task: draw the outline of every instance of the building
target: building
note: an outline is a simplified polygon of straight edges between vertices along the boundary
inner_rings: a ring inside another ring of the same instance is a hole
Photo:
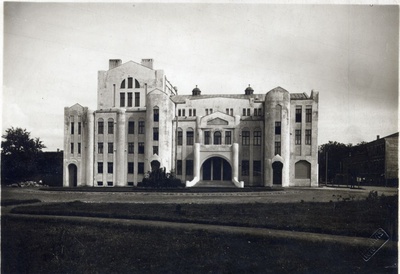
[[[378,135],[376,140],[358,145],[351,148],[348,156],[343,159],[343,171],[348,178],[352,176],[357,178],[366,184],[386,186],[394,186],[398,185],[398,146],[399,134],[398,132],[382,138]]]
[[[153,59],[145,59],[139,64],[132,61],[122,64],[120,60],[109,60],[109,70],[98,72],[98,87],[97,110],[93,111],[78,104],[64,108],[64,186],[133,186],[142,181],[146,173],[156,168],[163,167],[168,171],[173,171],[188,187],[200,185],[211,182],[215,185],[234,185],[238,187],[255,186],[318,186],[317,166],[318,108],[318,93],[311,90],[311,96],[304,93],[290,93],[280,86],[263,94],[256,94],[249,85],[242,94],[227,95],[223,94],[203,94],[197,86],[193,90],[191,95],[177,95],[177,89],[172,86],[162,71],[153,69]]]

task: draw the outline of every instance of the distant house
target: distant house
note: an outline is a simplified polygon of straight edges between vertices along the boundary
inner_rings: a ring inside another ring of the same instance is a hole
[[[140,64],[132,61],[122,64],[121,60],[110,60],[109,69],[98,73],[97,109],[93,111],[78,104],[64,108],[64,186],[135,186],[142,181],[147,172],[162,167],[168,172],[173,171],[188,187],[212,181],[213,185],[228,184],[238,187],[253,186],[318,186],[317,140],[318,134],[318,92],[311,91],[310,95],[303,93],[290,93],[280,86],[261,94],[254,94],[254,90],[249,86],[241,94],[203,94],[197,86],[192,90],[192,95],[178,95],[177,90],[167,79],[163,71],[153,69],[153,59],[143,59]]]
[[[399,134],[398,132],[382,138],[377,135],[377,139],[371,142],[352,147],[348,156],[343,159],[343,170],[345,174],[350,175],[351,173],[363,181],[363,183],[374,185],[389,186],[398,185],[398,142]]]

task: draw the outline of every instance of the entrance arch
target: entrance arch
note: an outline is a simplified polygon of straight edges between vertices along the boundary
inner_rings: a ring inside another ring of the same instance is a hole
[[[279,161],[274,161],[276,162],[272,163],[273,175],[273,184],[278,185],[282,185],[282,175],[283,163]]]
[[[151,166],[151,170],[152,172],[157,171],[160,169],[160,165],[161,165],[159,161],[155,160],[153,160],[153,162],[152,160],[150,164]]]
[[[70,164],[68,167],[69,184],[70,187],[76,187],[77,185],[77,166],[74,164]]]
[[[207,181],[231,181],[232,177],[232,170],[231,166],[228,161],[220,157],[211,157],[204,162],[202,166],[202,180]]]

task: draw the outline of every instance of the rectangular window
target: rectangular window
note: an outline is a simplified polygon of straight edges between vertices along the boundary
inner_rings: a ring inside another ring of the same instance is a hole
[[[139,121],[139,125],[137,126],[139,126],[138,131],[139,134],[144,134],[145,132],[145,122],[143,121]]]
[[[134,184],[135,183],[131,181],[129,182],[128,180],[128,184],[127,182],[128,186],[133,186]]]
[[[101,174],[102,172],[103,174],[103,163],[102,162],[98,162],[97,169],[97,173]]]
[[[307,123],[311,123],[312,121],[312,109],[310,108],[306,108],[306,121]]]
[[[206,115],[210,114],[209,113],[208,109],[204,110],[206,111]]]
[[[253,176],[261,176],[261,161],[257,160],[253,161]]]
[[[307,145],[311,145],[312,140],[311,136],[312,138],[312,133],[311,129],[306,129],[305,132],[305,144]]]
[[[128,88],[132,88],[133,86],[133,79],[134,78],[130,77],[128,79]]]
[[[112,162],[108,162],[107,165],[107,173],[112,174],[113,172],[113,163]]]
[[[102,121],[98,121],[98,134],[104,134],[104,122]]]
[[[128,121],[128,134],[134,134],[135,124],[135,122],[133,121]]]
[[[275,142],[275,155],[279,154],[280,156],[281,154],[281,142]]]
[[[281,135],[281,122],[275,122],[275,135]]]
[[[180,147],[183,143],[183,135],[182,131],[178,131],[178,136],[177,141],[179,146],[180,144]]]
[[[258,110],[256,109],[254,109],[254,116],[258,116]]]
[[[182,160],[177,160],[177,175],[182,175]]]
[[[102,181],[98,181],[97,184],[99,186],[103,186],[103,182]]]
[[[70,153],[73,154],[74,154],[74,143],[71,143],[70,149]]]
[[[295,121],[297,123],[301,123],[302,119],[302,110],[301,106],[297,106],[296,108]]]
[[[108,181],[107,184],[107,186],[113,186],[113,182],[112,181]]]
[[[81,132],[81,122],[78,122],[78,133],[80,136]]]
[[[241,173],[242,176],[248,176],[249,174],[249,161],[247,160],[242,160],[242,164]]]
[[[154,141],[158,141],[159,139],[159,131],[158,127],[154,127],[153,130],[153,139]]]
[[[129,142],[128,145],[128,154],[133,154],[134,152],[134,143],[133,142]]]
[[[153,120],[154,122],[158,122],[159,120],[159,109],[155,108],[154,110],[153,108]]]
[[[186,116],[185,113],[185,109],[183,109],[182,112],[182,116]]]
[[[144,174],[144,163],[143,162],[139,162],[138,165],[138,174]]]
[[[232,144],[231,131],[225,131],[225,143],[226,145],[230,145]]]
[[[242,131],[242,145],[247,146],[251,145],[250,144],[250,131]]]
[[[213,109],[209,109],[211,115],[213,113]]]
[[[262,116],[262,108],[259,108],[258,111],[258,115],[261,116]]]
[[[295,143],[296,145],[300,145],[301,143],[301,130],[295,130]]]
[[[78,143],[78,154],[81,154],[81,143]]]
[[[108,134],[113,134],[114,130],[114,122],[112,121],[108,121]]]
[[[226,108],[226,114],[230,115],[229,114],[229,108]]]
[[[158,156],[159,152],[158,146],[153,146],[153,155],[156,154],[157,154]]]
[[[178,116],[182,116],[181,113],[181,109],[178,109]]]
[[[135,107],[139,107],[140,105],[140,93],[139,92],[135,92]]]
[[[247,116],[248,116],[252,115],[250,113],[250,108],[248,108],[247,111]]]
[[[233,109],[231,107],[230,111],[230,115],[233,116]]]
[[[128,93],[128,98],[127,105],[128,107],[132,107],[132,100],[133,96],[132,98],[132,92],[128,92],[127,95]]]
[[[187,143],[187,145],[193,145],[194,141],[194,132],[192,131],[187,131],[186,133],[187,137],[186,135]]]
[[[134,172],[134,163],[132,162],[128,162],[128,174],[133,174]]]
[[[110,142],[108,144],[108,153],[111,154],[113,153],[113,144],[114,143]]]
[[[125,107],[125,93],[123,92],[121,93],[120,94],[120,107]]]
[[[243,116],[246,116],[246,110],[247,109],[243,108]]]
[[[189,116],[192,116],[192,109],[189,109]]]
[[[193,116],[196,116],[196,109],[193,109]]]
[[[186,160],[186,175],[193,175],[193,160]]]
[[[204,143],[205,145],[209,145],[211,143],[210,136],[210,131],[204,131]]]
[[[252,145],[257,146],[261,146],[261,131],[254,131],[254,144]]]
[[[144,142],[139,142],[138,145],[138,154],[144,154]]]
[[[74,122],[71,122],[70,129],[70,134],[73,135],[74,133]]]
[[[98,144],[98,154],[103,154],[103,144],[104,143],[100,142]]]

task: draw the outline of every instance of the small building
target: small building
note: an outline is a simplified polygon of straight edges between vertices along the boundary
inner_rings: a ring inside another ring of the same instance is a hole
[[[235,94],[206,94],[198,86],[194,87],[191,95],[178,95],[176,87],[172,86],[162,70],[153,69],[153,59],[143,59],[140,64],[132,61],[122,64],[121,60],[109,60],[109,70],[98,72],[98,86],[97,109],[93,111],[78,104],[64,108],[64,186],[136,186],[150,170],[162,167],[168,172],[174,172],[188,187],[211,183],[215,185],[230,185],[239,187],[254,186],[318,186],[317,166],[318,108],[318,92],[312,91],[310,95],[303,93],[290,93],[279,86],[265,93],[256,94],[250,85],[242,92]]]

